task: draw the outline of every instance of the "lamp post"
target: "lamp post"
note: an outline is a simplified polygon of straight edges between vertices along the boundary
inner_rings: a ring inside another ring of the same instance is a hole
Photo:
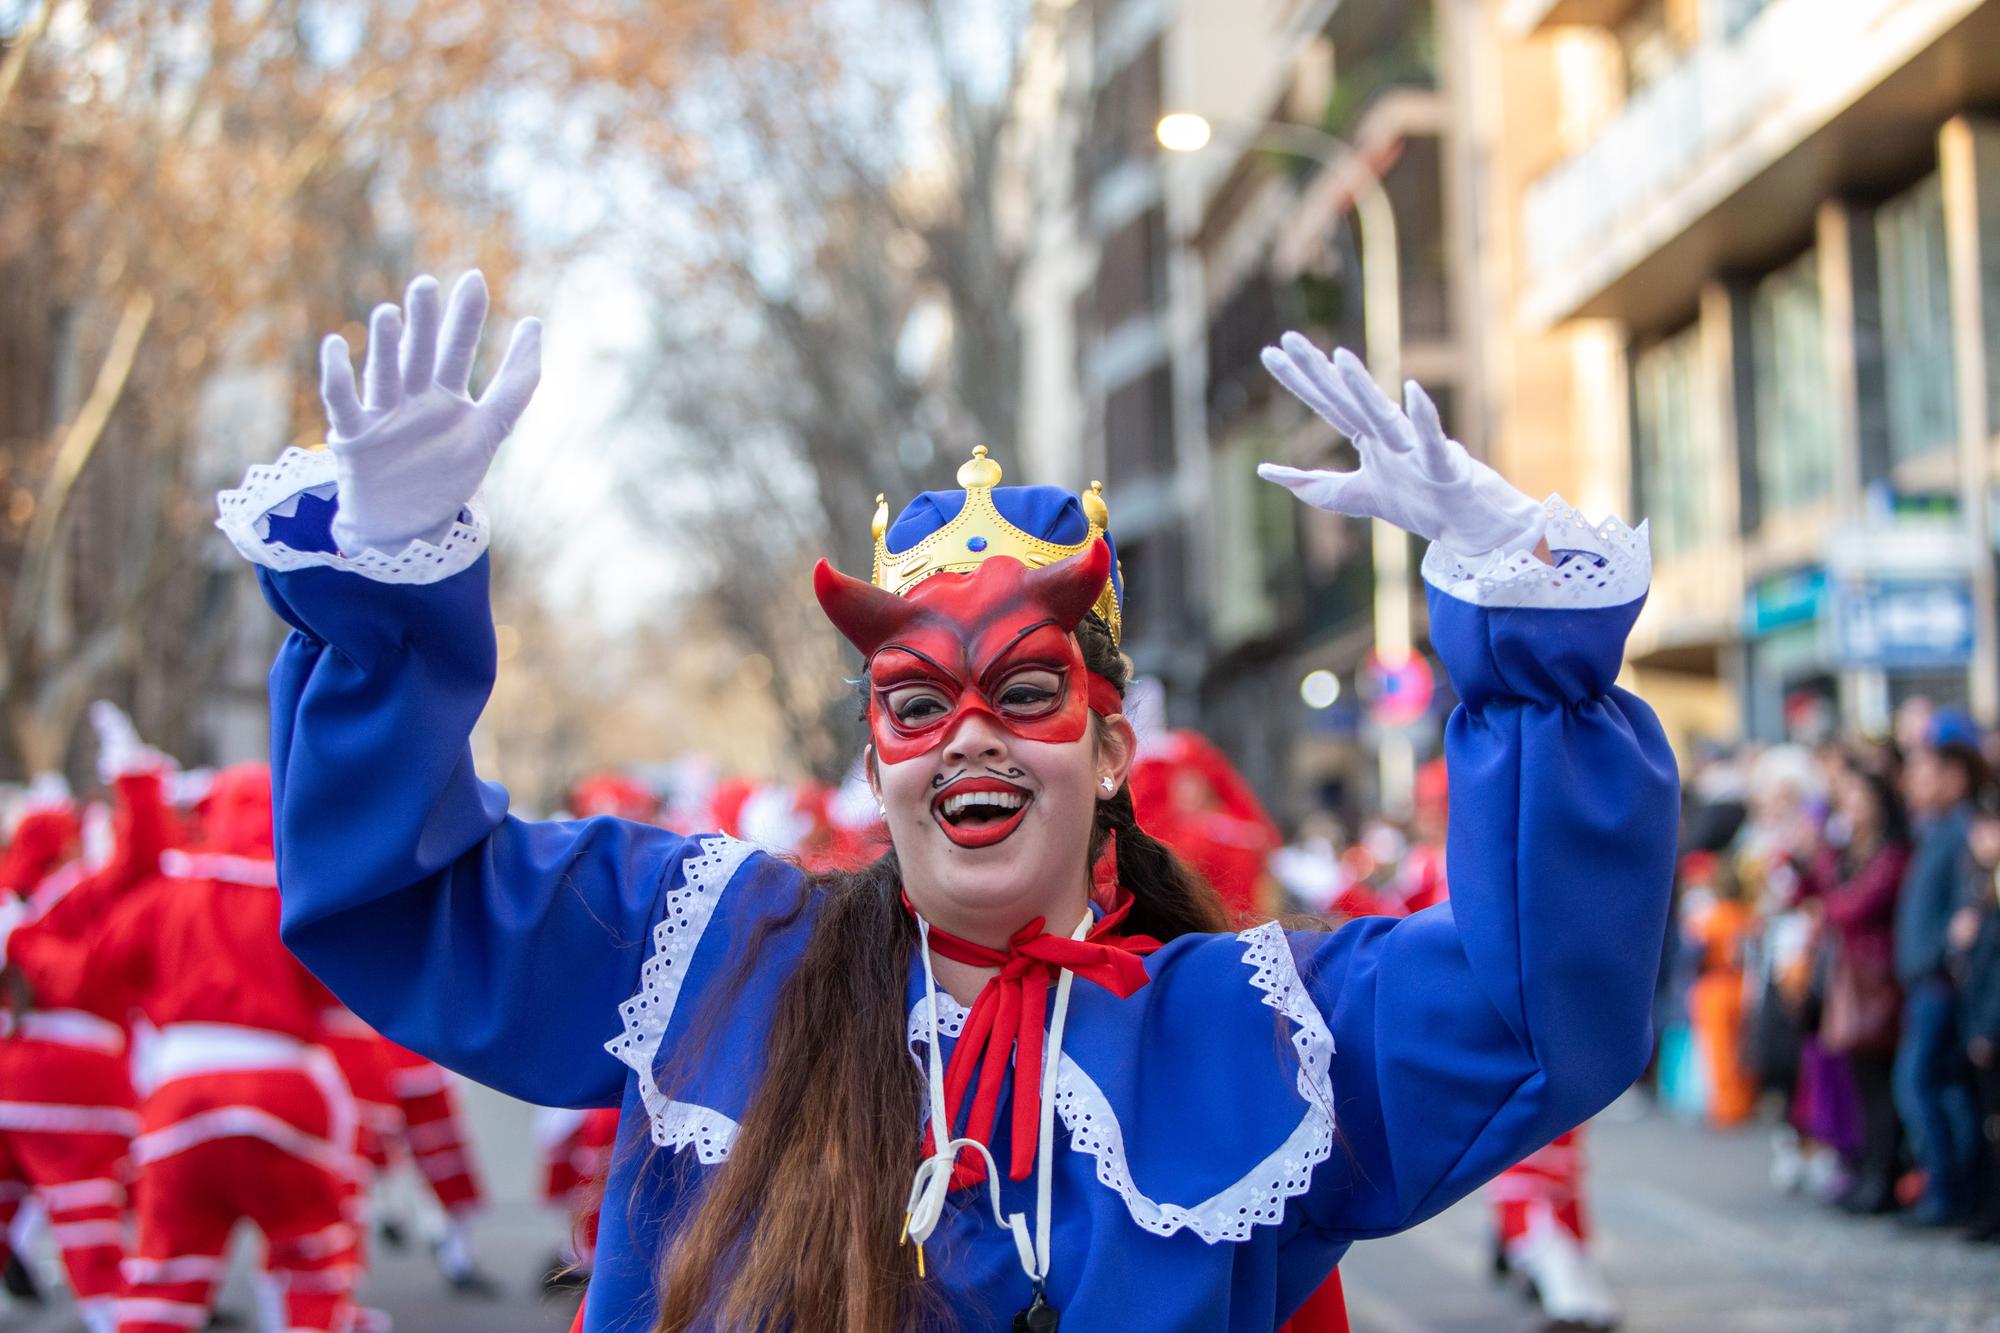
[[[1382,177],[1348,141],[1307,124],[1272,123],[1227,126],[1233,139],[1244,145],[1303,157],[1327,169],[1351,164],[1355,171],[1355,204],[1363,282],[1364,356],[1371,374],[1393,398],[1401,399],[1402,318],[1397,223]],[[1376,657],[1389,667],[1399,667],[1413,651],[1409,591],[1410,570],[1407,534],[1379,518],[1371,521],[1371,551],[1373,563],[1373,622]],[[1393,814],[1407,812],[1414,781],[1414,746],[1405,728],[1389,727],[1378,737],[1378,772],[1382,805]],[[1156,125],[1156,136],[1163,148],[1180,153],[1200,152],[1214,141],[1214,125],[1191,111],[1165,114]]]

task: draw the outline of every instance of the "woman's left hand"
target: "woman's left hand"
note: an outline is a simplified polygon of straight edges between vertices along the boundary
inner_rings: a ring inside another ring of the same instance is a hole
[[[1434,403],[1415,381],[1405,382],[1405,409],[1400,409],[1381,390],[1360,360],[1343,348],[1330,360],[1299,333],[1289,332],[1261,355],[1266,367],[1292,394],[1354,442],[1362,463],[1355,471],[1304,470],[1266,462],[1258,467],[1259,476],[1287,487],[1304,502],[1331,512],[1382,519],[1467,557],[1533,549],[1541,542],[1546,520],[1541,507],[1446,435]]]

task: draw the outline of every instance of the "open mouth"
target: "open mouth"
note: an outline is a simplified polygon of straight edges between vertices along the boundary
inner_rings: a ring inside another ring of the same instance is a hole
[[[947,838],[964,847],[986,847],[1003,840],[1019,826],[1034,798],[1024,789],[996,779],[980,778],[953,783],[933,799],[932,814]]]

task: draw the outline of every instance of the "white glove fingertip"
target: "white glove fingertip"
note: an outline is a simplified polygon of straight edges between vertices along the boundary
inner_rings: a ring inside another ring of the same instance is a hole
[[[1338,348],[1335,354],[1334,364],[1356,407],[1379,437],[1380,443],[1400,451],[1409,448],[1409,443],[1402,429],[1405,419],[1397,406],[1385,393],[1361,360],[1344,348]]]
[[[364,366],[364,407],[377,410],[392,408],[400,401],[399,346],[402,329],[402,313],[392,302],[376,306],[370,317],[369,339]]]
[[[1434,402],[1416,379],[1406,379],[1404,383],[1404,410],[1407,417],[1422,430],[1443,435],[1442,423]]]
[[[1356,416],[1349,406],[1335,396],[1340,387],[1336,382],[1327,380],[1299,362],[1274,349],[1266,349],[1263,360],[1268,372],[1287,390],[1314,412],[1343,433],[1353,438],[1358,424]]]
[[[436,381],[439,386],[459,396],[467,395],[472,367],[489,304],[488,290],[482,273],[476,268],[465,272],[454,286],[448,301],[439,347]]]
[[[405,332],[401,344],[399,361],[404,395],[417,395],[430,387],[435,370],[441,309],[439,286],[434,276],[424,274],[413,279],[405,291]]]
[[[511,430],[528,404],[539,382],[541,371],[541,321],[529,316],[517,325],[493,381],[478,401],[481,410],[490,414],[501,426],[495,441]]]
[[[350,349],[343,336],[332,334],[323,339],[320,350],[320,394],[334,435],[351,438],[366,428],[365,412],[358,396]]]
[[[1288,330],[1281,335],[1279,345],[1286,354],[1297,360],[1326,362],[1325,353],[1303,334],[1295,330]]]
[[[1446,434],[1435,403],[1416,380],[1408,380],[1405,384],[1405,411],[1416,431],[1420,465],[1432,479],[1441,482],[1455,482],[1464,472],[1461,462],[1464,450]]]

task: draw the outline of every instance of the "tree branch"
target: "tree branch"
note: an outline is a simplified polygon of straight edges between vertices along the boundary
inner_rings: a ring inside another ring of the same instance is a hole
[[[46,0],[7,46],[4,57],[0,57],[0,115],[4,115],[7,104],[24,71],[30,50],[46,29],[55,8],[55,0]]]
[[[96,450],[127,383],[136,355],[153,317],[155,306],[152,294],[142,291],[129,295],[89,396],[61,440],[49,478],[38,498],[23,557],[21,577],[17,583],[11,637],[17,648],[30,637],[44,596],[49,563],[62,519],[77,481]]]

